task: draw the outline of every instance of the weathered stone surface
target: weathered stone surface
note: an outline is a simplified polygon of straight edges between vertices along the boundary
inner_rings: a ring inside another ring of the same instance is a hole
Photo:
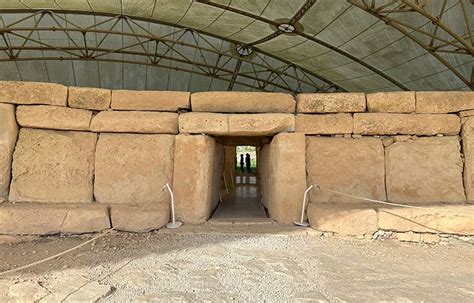
[[[82,204],[78,205],[66,204],[46,204],[18,203],[16,204],[3,204],[0,208],[0,234],[14,234],[23,235],[30,234],[39,235],[61,233],[66,233],[70,234],[77,233],[84,233],[101,231],[110,228],[110,224],[107,207],[100,205],[88,205]]]
[[[306,137],[306,166],[308,177],[308,184],[316,184],[326,188],[361,197],[374,199],[385,200],[384,155],[383,145],[381,139],[373,138],[352,139],[347,138]],[[352,198],[318,189],[313,189],[310,193],[310,201],[317,203],[331,202],[350,203],[361,203],[359,199]]]
[[[308,134],[348,134],[352,133],[353,129],[353,119],[351,114],[339,113],[341,114],[324,114],[320,115],[298,114],[296,117],[296,132],[302,132]]]
[[[17,137],[18,127],[16,123],[15,116],[15,106],[10,104],[0,104],[0,176],[0,197],[8,195],[10,184],[11,169],[12,157]]]
[[[462,132],[462,139],[464,158],[464,185],[468,201],[474,201],[474,117],[470,117],[463,125]]]
[[[191,96],[191,102],[192,110],[196,112],[211,112],[234,113],[291,113],[295,112],[295,101],[291,95],[282,93],[243,92],[229,92],[220,91],[216,92],[203,92],[193,93]]]
[[[295,132],[295,116],[291,114],[281,114],[275,113],[273,114],[263,114],[241,115],[229,115],[229,135],[236,136],[264,136],[287,132]]]
[[[105,110],[110,107],[111,99],[111,90],[105,89],[92,88],[80,87],[69,87],[68,103],[69,107],[77,108],[81,109],[100,110]]]
[[[462,118],[467,117],[474,116],[474,110],[465,110],[467,111],[463,111],[459,112],[459,116]]]
[[[203,135],[179,135],[175,137],[175,155],[174,159],[173,188],[175,197],[176,215],[177,219],[187,223],[203,223],[208,219],[212,210],[211,206],[216,203],[212,199],[213,184],[214,177],[213,175],[216,144],[213,138]]]
[[[61,106],[66,106],[67,102],[68,88],[62,85],[50,83],[31,82],[0,81],[0,103],[25,104],[41,104]]]
[[[41,286],[40,286],[38,282],[24,281],[19,283],[15,283],[9,286],[8,293],[8,297],[12,299],[11,303],[12,302],[39,302],[43,298],[49,294],[47,290]]]
[[[106,285],[98,283],[97,281],[93,281],[88,283],[81,288],[76,291],[69,296],[68,296],[66,301],[75,302],[96,302],[101,299],[111,294],[112,293],[112,289],[110,285]]]
[[[437,91],[439,92],[416,92],[416,113],[447,113],[456,112],[474,109],[474,92],[443,92]]]
[[[358,204],[322,203],[310,203],[307,210],[308,220],[312,228],[322,231],[334,232],[338,234],[345,235],[361,236],[368,234],[372,234],[378,229],[377,222],[377,212],[372,208],[368,206]]]
[[[167,201],[158,205],[143,207],[144,206],[120,205],[111,205],[111,218],[113,229],[118,230],[132,232],[146,232],[158,229],[162,227],[168,223],[170,218],[170,203]]]
[[[97,201],[105,203],[145,203],[151,206],[169,201],[168,193],[161,190],[166,183],[172,184],[174,145],[174,136],[170,135],[111,134],[101,134],[97,143],[95,163],[94,193]]]
[[[90,128],[92,131],[99,132],[116,132],[137,133],[176,134],[178,131],[178,115],[174,113],[156,112],[148,112],[132,111],[128,112],[122,111],[104,111],[96,115],[92,120]]]
[[[265,168],[269,170],[265,175],[269,179],[265,188],[264,197],[267,201],[267,205],[270,216],[278,222],[282,224],[293,224],[293,221],[300,219],[303,196],[306,186],[305,155],[305,137],[303,133],[296,133],[292,134],[279,134],[274,137],[270,145],[267,163]]]
[[[411,113],[415,111],[416,104],[415,97],[415,92],[408,92],[383,92],[371,93],[366,95],[368,111],[370,112],[391,113]]]
[[[16,117],[19,125],[23,127],[52,129],[69,130],[89,130],[89,128],[92,116],[92,112],[87,110],[79,109],[75,109],[64,107],[41,105],[34,106],[17,106]]]
[[[112,109],[121,110],[136,110],[159,111],[177,111],[181,109],[190,109],[190,92],[170,91],[144,91],[122,90],[114,90],[112,93],[112,103],[111,105]]]
[[[297,106],[297,113],[327,113],[350,112],[364,112],[366,108],[366,99],[364,93],[316,93],[312,94],[300,94],[296,96]]]
[[[213,113],[200,113],[191,112],[189,113],[179,114],[179,133],[205,134],[209,134],[216,135],[220,136],[229,134],[229,126],[228,121],[229,115],[225,114]]]
[[[384,208],[378,209],[378,225],[380,229],[404,232],[412,231],[417,232],[442,233],[465,235],[474,235],[474,205],[455,205],[447,206],[437,205],[432,208],[421,209],[405,208]]]
[[[94,166],[94,154],[97,135],[93,133],[89,133],[73,131],[56,131],[21,128],[13,158],[12,179],[9,200],[16,202],[91,202],[93,198],[92,185]]]
[[[459,133],[461,124],[460,123],[460,119],[457,115],[423,114],[395,114],[373,113],[362,113],[358,114],[354,114],[354,133],[366,135],[394,135],[399,134],[422,135],[434,135],[438,134],[455,135]]]
[[[462,179],[462,161],[460,153],[460,145],[457,137],[436,137],[434,138],[419,138],[415,140],[404,142],[397,142],[389,146],[385,149],[386,161],[386,181],[388,200],[394,202],[419,203],[442,202],[458,202],[465,201],[465,197]]]

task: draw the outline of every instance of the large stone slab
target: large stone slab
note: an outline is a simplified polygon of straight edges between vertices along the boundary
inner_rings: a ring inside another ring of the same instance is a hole
[[[351,134],[353,130],[353,119],[351,114],[341,113],[339,114],[320,114],[316,115],[304,114],[298,114],[296,117],[296,132],[302,132],[306,134],[320,134],[324,135],[341,134]]]
[[[366,95],[368,111],[370,112],[391,113],[410,113],[415,112],[416,107],[416,103],[415,92],[405,91],[407,92],[382,92],[370,93]]]
[[[185,113],[179,115],[179,133],[203,134],[207,134],[219,136],[228,135],[229,133],[229,122],[228,124],[229,115],[225,114],[215,113],[208,113],[191,112]]]
[[[456,112],[474,109],[474,92],[442,92],[439,91],[435,92],[416,92],[416,113],[447,113]]]
[[[0,198],[8,195],[10,185],[11,171],[12,157],[16,142],[18,129],[15,118],[15,106],[10,104],[0,104],[0,176]]]
[[[100,205],[84,205],[46,204],[19,203],[15,204],[3,204],[0,208],[0,234],[35,235],[40,235],[60,233],[65,233],[70,234],[96,232],[110,228],[110,222],[107,207]]]
[[[17,106],[16,117],[19,125],[23,127],[51,129],[70,130],[89,130],[90,123],[92,118],[92,112],[87,110],[63,107],[42,105],[37,105],[33,106]]]
[[[428,207],[425,209],[401,208],[384,208],[378,209],[378,225],[380,229],[404,232],[412,231],[417,232],[442,233],[465,235],[474,235],[474,205],[453,205],[449,206],[437,205],[433,205],[433,208]]]
[[[386,181],[388,200],[393,202],[412,203],[455,202],[460,202],[465,201],[465,197],[462,179],[462,174],[463,166],[460,151],[460,145],[458,137],[443,137],[427,138],[429,137],[403,142],[397,142],[389,146],[385,149],[386,159]]]
[[[245,92],[228,92],[220,91],[218,92],[203,92],[193,93],[191,96],[191,104],[193,112],[210,112],[233,113],[291,113],[295,112],[295,101],[291,95],[282,93]]]
[[[306,160],[307,178],[308,184],[319,185],[323,187],[360,197],[382,200],[385,200],[384,151],[381,139],[373,138],[363,138],[359,139],[343,138],[311,137],[306,137]],[[317,203],[333,202],[344,203],[360,203],[361,200],[326,191],[319,189],[313,189],[310,193],[310,201]]]
[[[378,229],[377,220],[377,212],[372,208],[367,205],[331,203],[310,203],[307,210],[308,220],[312,228],[322,231],[332,232],[343,235],[361,236],[373,234]]]
[[[151,207],[169,201],[168,193],[162,190],[166,183],[172,184],[174,145],[174,135],[110,134],[100,134],[96,149],[95,168],[94,191],[96,200],[103,203],[135,203],[146,204]]]
[[[105,111],[97,114],[92,120],[90,127],[91,131],[98,132],[113,132],[136,133],[167,134],[176,134],[178,131],[178,115],[174,113],[156,112],[124,111]]]
[[[0,103],[25,104],[42,104],[60,106],[67,106],[68,87],[62,85],[50,83],[33,82],[0,81]]]
[[[366,99],[364,93],[313,93],[309,94],[300,94],[296,96],[297,106],[297,113],[327,113],[350,112],[364,112],[366,108]]]
[[[144,91],[122,90],[114,90],[112,93],[112,101],[111,108],[117,110],[134,110],[157,111],[172,111],[174,112],[183,109],[190,109],[190,92],[170,91]]]
[[[93,185],[94,157],[97,135],[93,133],[70,131],[56,131],[21,128],[13,158],[12,179],[9,200],[16,202],[91,202],[93,198]]]
[[[438,134],[451,135],[455,135],[459,133],[461,124],[460,119],[457,115],[447,114],[395,114],[373,113],[356,113],[354,116],[354,134],[373,135],[395,135],[399,134],[420,135],[434,135]]]
[[[464,185],[467,197],[467,200],[471,202],[474,201],[474,117],[469,117],[463,125],[462,130],[462,139],[464,158]]]
[[[161,228],[169,222],[170,216],[170,205],[168,201],[151,207],[127,205],[111,205],[111,220],[113,228],[116,230],[131,232],[147,232]]]
[[[111,90],[105,89],[92,88],[82,87],[69,87],[68,103],[69,107],[82,109],[99,110],[105,110],[110,108],[111,98]]]
[[[216,144],[214,139],[208,136],[202,135],[178,135],[175,139],[175,150],[173,180],[173,189],[175,198],[176,214],[177,219],[187,223],[204,223],[210,216],[214,202],[212,198],[214,175],[213,177]]]

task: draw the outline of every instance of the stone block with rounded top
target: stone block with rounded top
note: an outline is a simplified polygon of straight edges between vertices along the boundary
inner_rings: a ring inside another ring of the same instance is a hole
[[[368,111],[370,112],[389,113],[410,113],[415,112],[416,101],[415,98],[415,92],[410,92],[382,92],[370,93],[366,95]]]
[[[19,125],[23,127],[48,129],[71,130],[89,130],[92,117],[92,112],[88,110],[78,109],[63,107],[43,105],[36,105],[32,106],[17,106],[16,117]]]
[[[92,88],[84,87],[69,87],[68,106],[74,108],[94,110],[105,110],[110,108],[111,98],[111,90],[107,89]]]

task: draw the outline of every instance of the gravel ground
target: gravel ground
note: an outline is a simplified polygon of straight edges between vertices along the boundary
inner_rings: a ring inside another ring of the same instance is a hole
[[[145,234],[115,233],[100,239],[56,260],[47,262],[30,269],[0,277],[0,302],[29,301],[51,302],[80,300],[106,302],[181,302],[208,301],[217,302],[288,302],[393,301],[474,302],[474,248],[473,244],[435,245],[407,244],[394,241],[376,241],[334,238],[322,238],[319,233],[308,230],[277,226],[185,226],[175,231],[164,230]],[[0,244],[0,271],[26,264],[49,256],[83,242],[92,236],[60,237],[55,236],[25,242]]]

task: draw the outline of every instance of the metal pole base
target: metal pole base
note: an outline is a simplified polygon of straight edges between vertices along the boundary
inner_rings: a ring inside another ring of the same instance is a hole
[[[178,227],[182,226],[182,222],[176,221],[175,223],[171,222],[170,222],[165,226],[170,229],[180,228]]]
[[[308,222],[306,222],[294,221],[293,223],[298,226],[307,227],[309,227],[310,226]]]

